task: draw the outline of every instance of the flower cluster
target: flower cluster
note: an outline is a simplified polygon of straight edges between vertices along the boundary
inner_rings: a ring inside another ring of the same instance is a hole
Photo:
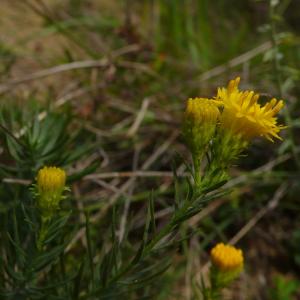
[[[271,141],[275,139],[280,139],[279,132],[285,127],[279,124],[276,116],[283,107],[283,100],[278,101],[274,98],[264,105],[259,104],[259,95],[252,91],[240,91],[238,86],[240,81],[239,77],[230,81],[227,87],[219,88],[215,97],[211,99],[201,98],[189,99],[187,103],[183,124],[183,135],[187,145],[193,157],[194,167],[194,175],[195,185],[197,188],[201,187],[200,168],[200,163],[205,152],[209,158],[209,164],[206,170],[206,180],[212,184],[217,184],[221,182],[225,182],[228,178],[227,169],[233,160],[236,159],[246,146],[256,137],[263,137]]]
[[[38,203],[38,208],[40,209],[42,217],[47,218],[51,218],[51,217],[59,207],[59,203],[64,197],[62,194],[65,189],[66,175],[65,171],[59,168],[55,167],[48,167],[46,166],[39,170],[37,177],[37,183],[36,188]]]

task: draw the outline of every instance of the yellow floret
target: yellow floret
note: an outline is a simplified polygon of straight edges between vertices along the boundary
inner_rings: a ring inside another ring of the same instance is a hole
[[[234,271],[241,270],[243,267],[243,254],[242,250],[236,248],[230,245],[225,245],[222,243],[218,243],[211,251],[211,259],[214,266],[215,266],[222,271]]]

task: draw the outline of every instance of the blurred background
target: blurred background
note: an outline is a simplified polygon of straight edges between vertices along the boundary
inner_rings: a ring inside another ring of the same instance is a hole
[[[243,1],[225,0],[36,0],[1,0],[0,20],[0,93],[1,122],[18,137],[32,121],[42,122],[52,115],[47,127],[48,134],[55,134],[59,125],[71,141],[67,145],[61,140],[55,162],[66,164],[66,156],[71,156],[68,169],[70,174],[82,171],[92,164],[89,174],[73,186],[72,207],[79,210],[88,209],[92,215],[100,210],[105,223],[110,221],[106,212],[113,203],[119,203],[121,217],[120,236],[125,223],[130,221],[133,237],[141,232],[149,191],[156,190],[156,217],[162,225],[168,217],[173,200],[172,165],[177,153],[183,156],[187,153],[180,135],[181,121],[186,99],[195,96],[211,97],[216,94],[217,87],[226,85],[229,80],[241,75],[241,88],[253,89],[261,94],[262,103],[271,97],[285,99],[285,110],[280,117],[280,122],[289,126],[282,134],[283,142],[255,141],[249,151],[232,170],[233,180],[227,183],[235,189],[228,197],[209,204],[204,210],[185,225],[186,232],[198,230],[174,258],[175,264],[162,279],[164,286],[157,299],[191,299],[193,278],[199,275],[208,258],[208,250],[219,240],[236,243],[245,251],[246,269],[237,287],[229,295],[229,299],[300,299],[300,220],[299,183],[300,103],[300,0]],[[37,162],[34,156],[25,162],[30,174],[50,159]],[[9,166],[13,161],[0,144],[0,163]],[[175,159],[178,174],[184,175],[184,165]],[[108,235],[107,229],[99,227],[104,240]],[[74,157],[80,157],[83,151],[86,155],[76,162]],[[92,233],[99,237],[96,228]],[[95,227],[99,219],[94,218]]]

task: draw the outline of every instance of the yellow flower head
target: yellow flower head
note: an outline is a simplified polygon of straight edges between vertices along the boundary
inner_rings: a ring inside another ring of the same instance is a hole
[[[240,80],[239,76],[235,79],[230,81],[227,88],[219,88],[217,93],[216,102],[224,108],[220,119],[221,127],[241,136],[244,140],[249,141],[255,137],[262,136],[272,141],[275,138],[281,139],[278,134],[285,126],[278,125],[276,116],[283,106],[283,100],[278,101],[274,98],[264,105],[262,106],[258,103],[259,95],[254,93],[254,91],[239,91],[238,87]]]
[[[185,117],[193,119],[196,122],[200,124],[198,125],[205,124],[216,124],[218,118],[220,113],[216,105],[212,100],[205,98],[191,98],[189,99],[188,99],[185,113]]]
[[[50,217],[59,207],[59,203],[63,198],[62,194],[65,188],[66,176],[65,171],[59,168],[55,167],[46,167],[46,166],[39,170],[37,177],[37,184],[38,206],[41,211],[42,215],[46,217]]]
[[[212,138],[214,134],[217,123],[220,113],[218,108],[214,101],[206,98],[191,98],[187,100],[186,110],[184,116],[184,122],[183,133],[188,146],[192,153],[197,153],[202,151]]]
[[[242,270],[243,266],[243,254],[242,250],[236,248],[230,245],[225,245],[222,243],[218,243],[211,251],[211,258],[213,265],[217,267],[220,271],[226,272],[231,271],[238,271]]]
[[[65,171],[59,168],[55,167],[46,167],[46,166],[39,170],[37,177],[37,181],[38,187],[40,192],[49,191],[54,191],[59,189],[63,189],[65,185],[66,177]]]

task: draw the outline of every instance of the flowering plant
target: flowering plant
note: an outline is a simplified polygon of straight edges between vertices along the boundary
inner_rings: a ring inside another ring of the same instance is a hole
[[[285,127],[278,124],[277,115],[283,106],[283,101],[274,99],[263,106],[258,103],[259,96],[252,91],[242,91],[238,90],[239,78],[229,82],[227,88],[219,88],[216,97],[188,99],[183,119],[182,134],[192,160],[185,160],[189,176],[180,178],[174,170],[174,198],[169,217],[158,225],[158,219],[155,213],[156,201],[154,192],[150,194],[145,219],[142,220],[143,229],[136,234],[140,239],[131,239],[130,235],[134,227],[129,224],[121,235],[117,228],[123,224],[118,212],[118,203],[112,202],[111,217],[98,219],[94,218],[101,210],[103,203],[98,204],[91,210],[74,206],[72,195],[65,202],[66,181],[68,185],[97,169],[97,164],[89,166],[74,174],[74,165],[89,149],[77,150],[73,145],[69,148],[63,133],[67,129],[55,119],[51,122],[46,119],[45,123],[36,123],[20,141],[11,134],[8,137],[8,151],[15,160],[15,164],[19,167],[17,174],[26,179],[31,178],[29,185],[34,181],[32,193],[28,193],[27,185],[15,193],[16,202],[3,220],[3,229],[6,233],[2,248],[3,258],[0,270],[3,280],[0,295],[9,299],[113,299],[139,299],[140,295],[149,290],[155,295],[155,289],[151,288],[160,284],[158,278],[172,266],[174,253],[189,237],[180,238],[183,223],[199,213],[208,203],[231,192],[224,184],[230,178],[229,169],[232,164],[248,146],[254,138],[262,137],[270,141],[280,138],[279,133]],[[244,269],[244,253],[235,247],[218,243],[211,251],[211,265],[208,283],[204,279],[199,291],[203,298],[209,300],[222,298],[222,289],[229,287]],[[102,230],[108,226],[110,234],[107,240],[102,236]],[[78,235],[83,244],[75,250],[73,240],[77,241]],[[99,221],[92,231],[91,219]],[[74,149],[75,154],[67,155],[66,149]],[[56,284],[50,285],[45,284],[49,278]],[[50,132],[51,127],[57,129]]]

